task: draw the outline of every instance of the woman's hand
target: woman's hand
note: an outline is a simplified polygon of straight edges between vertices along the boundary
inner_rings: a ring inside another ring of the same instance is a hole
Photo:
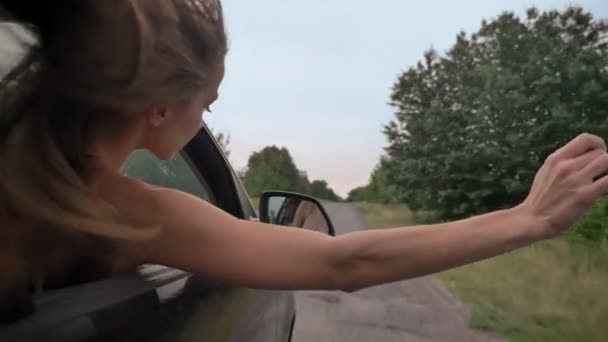
[[[589,134],[582,134],[549,156],[538,172],[531,188],[530,194],[524,202],[516,208],[521,213],[525,215],[531,215],[538,223],[540,238],[548,238],[558,235],[586,213],[599,197],[603,195],[608,189],[608,175],[594,180],[608,171],[608,158],[605,141],[600,137]]]

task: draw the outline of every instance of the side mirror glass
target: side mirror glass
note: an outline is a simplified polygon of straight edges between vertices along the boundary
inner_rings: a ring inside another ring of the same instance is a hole
[[[328,235],[335,236],[335,231],[332,223],[322,204],[317,200],[311,197],[301,194],[286,192],[278,192],[274,191],[263,193],[260,202],[260,217],[262,222],[290,227],[301,228],[317,231]]]

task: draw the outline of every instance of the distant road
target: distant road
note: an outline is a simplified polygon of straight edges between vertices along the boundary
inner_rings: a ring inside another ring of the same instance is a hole
[[[428,342],[432,341],[459,342],[473,341],[480,342],[502,340],[473,330],[469,326],[465,311],[450,294],[441,283],[431,278],[421,278],[413,280],[389,284],[363,290],[350,294],[340,292],[312,291],[299,292],[296,296],[297,310],[297,317],[294,335],[294,342],[410,342]],[[326,208],[334,223],[337,234],[367,229],[367,223],[361,214],[350,205],[338,203],[326,203]]]

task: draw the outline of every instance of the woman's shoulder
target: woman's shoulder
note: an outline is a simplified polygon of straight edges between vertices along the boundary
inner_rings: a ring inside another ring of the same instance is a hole
[[[158,187],[145,182],[145,181],[129,177],[118,172],[107,171],[99,173],[94,185],[94,191],[103,199],[116,207],[122,218],[134,224],[154,224],[160,221],[163,211],[161,198],[159,193],[163,189]]]
[[[153,186],[141,180],[129,177],[118,172],[106,170],[100,170],[98,173],[93,185],[94,190],[101,196],[107,199],[132,199],[138,197],[151,197],[151,191],[153,190]]]

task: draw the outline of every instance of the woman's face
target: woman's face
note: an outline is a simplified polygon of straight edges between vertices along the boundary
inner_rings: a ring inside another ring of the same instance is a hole
[[[218,90],[224,76],[224,65],[222,62],[210,71],[208,86],[201,91],[198,96],[183,107],[175,108],[170,108],[162,112],[157,111],[148,114],[147,121],[147,126],[148,130],[144,148],[148,149],[160,159],[165,160],[170,159],[173,155],[184,147],[196,134],[202,126],[203,122],[203,113],[210,108],[211,104],[217,100],[218,96]]]

